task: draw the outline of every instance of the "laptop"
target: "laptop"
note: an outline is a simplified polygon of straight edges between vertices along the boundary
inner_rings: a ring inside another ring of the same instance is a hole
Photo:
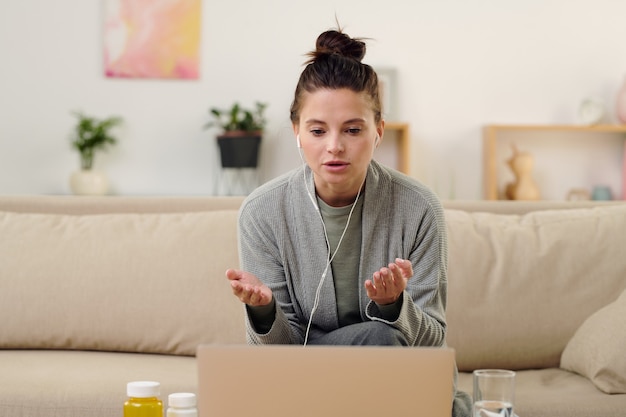
[[[449,348],[350,346],[321,346],[267,345],[258,346],[236,345],[228,346],[200,345],[197,352],[198,376],[198,405],[199,417],[350,417],[412,416],[450,417],[452,406],[454,359],[454,350]]]

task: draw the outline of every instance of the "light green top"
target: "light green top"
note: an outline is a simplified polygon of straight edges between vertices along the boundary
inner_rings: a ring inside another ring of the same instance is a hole
[[[337,303],[337,312],[340,326],[362,322],[359,301],[359,269],[361,250],[361,220],[363,203],[364,199],[361,195],[355,207],[345,234],[338,251],[334,257],[331,265]],[[331,258],[335,253],[339,241],[348,221],[349,215],[353,205],[342,207],[331,207],[318,198],[318,203],[326,228],[331,249]]]

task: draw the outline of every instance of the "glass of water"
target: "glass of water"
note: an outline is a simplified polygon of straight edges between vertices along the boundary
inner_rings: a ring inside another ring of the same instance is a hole
[[[515,372],[509,370],[493,369],[485,369],[473,371],[473,413],[474,417],[513,417],[513,412],[515,385]]]

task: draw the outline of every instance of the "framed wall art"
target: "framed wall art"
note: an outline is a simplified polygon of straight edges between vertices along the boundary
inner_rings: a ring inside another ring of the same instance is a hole
[[[104,0],[104,69],[106,77],[128,78],[199,79],[199,50],[201,34],[201,0]]]

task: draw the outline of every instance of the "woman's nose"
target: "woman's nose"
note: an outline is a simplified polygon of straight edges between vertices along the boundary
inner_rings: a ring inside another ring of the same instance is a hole
[[[343,151],[344,149],[343,143],[339,135],[332,135],[328,137],[327,146],[327,152],[335,154]]]

